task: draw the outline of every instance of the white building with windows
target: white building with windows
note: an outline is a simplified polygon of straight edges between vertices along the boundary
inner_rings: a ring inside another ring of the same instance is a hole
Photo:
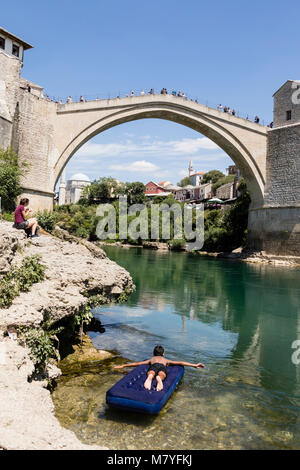
[[[83,174],[79,173],[73,175],[66,183],[65,180],[65,172],[63,172],[60,183],[59,192],[59,205],[77,203],[81,197],[82,192],[83,188],[91,184],[89,177]]]
[[[16,57],[22,62],[23,62],[24,51],[33,47],[33,46],[14,35],[2,28],[0,28],[0,50],[11,56]]]

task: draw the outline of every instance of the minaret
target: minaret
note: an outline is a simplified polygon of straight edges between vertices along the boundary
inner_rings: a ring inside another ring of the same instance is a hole
[[[194,173],[194,170],[192,164],[192,159],[190,159],[189,168],[188,166],[189,176]]]
[[[58,204],[60,205],[64,205],[66,202],[66,170],[64,169],[61,175],[59,190],[59,200]]]

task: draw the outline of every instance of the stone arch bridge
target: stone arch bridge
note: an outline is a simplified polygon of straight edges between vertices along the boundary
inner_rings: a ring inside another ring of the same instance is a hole
[[[60,105],[44,98],[41,87],[21,77],[22,59],[12,54],[12,38],[21,46],[21,50],[33,47],[2,29],[0,33],[6,37],[5,50],[0,48],[0,146],[4,148],[11,146],[18,152],[20,160],[28,161],[30,169],[22,178],[23,195],[30,198],[33,209],[51,209],[53,205],[54,188],[65,166],[74,153],[93,136],[119,124],[139,119],[150,118],[166,119],[190,127],[212,140],[224,150],[237,165],[247,182],[252,201],[248,222],[248,242],[250,247],[276,254],[300,256],[300,102],[299,98],[300,82],[288,80],[274,93],[274,128],[270,129],[183,98],[170,95],[149,95],[74,103]]]
[[[135,97],[121,98],[57,105],[55,124],[53,136],[57,158],[53,162],[52,186],[49,190],[53,189],[63,169],[72,156],[80,147],[94,136],[112,127],[127,122],[147,118],[158,118],[176,122],[191,128],[211,139],[229,155],[241,171],[249,186],[254,206],[262,205],[266,174],[266,143],[267,129],[263,126],[251,122],[188,100],[170,95],[146,95]]]
[[[229,155],[239,168],[247,183],[252,199],[248,222],[249,236],[249,246],[257,249],[280,254],[300,255],[300,197],[291,192],[291,184],[297,185],[299,171],[298,160],[292,159],[290,164],[285,152],[290,142],[289,137],[284,128],[272,129],[183,98],[170,95],[150,95],[64,104],[59,104],[46,100],[24,91],[15,109],[12,124],[12,141],[21,158],[27,160],[31,165],[30,170],[23,178],[24,195],[28,196],[34,209],[52,208],[55,186],[65,166],[79,148],[94,136],[108,129],[126,122],[147,118],[156,118],[168,120],[190,127],[212,140]],[[293,131],[292,142],[300,142],[299,124]],[[291,147],[295,154],[295,145]]]

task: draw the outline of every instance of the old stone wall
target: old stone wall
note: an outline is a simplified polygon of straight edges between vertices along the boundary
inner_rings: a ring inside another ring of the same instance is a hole
[[[276,255],[295,256],[300,256],[300,207],[273,207],[250,210],[248,222],[248,247],[254,250],[263,251]]]
[[[12,128],[17,94],[18,92],[18,79],[21,65],[19,60],[9,56],[3,52],[0,52],[0,145],[2,148],[6,148],[12,144]]]
[[[285,126],[293,124],[300,122],[300,82],[297,88],[293,88],[293,83],[295,86],[296,82],[289,80],[274,94],[274,115],[273,119],[274,123],[274,127]],[[287,120],[287,111],[291,111],[291,115],[289,120]]]
[[[52,209],[53,199],[53,169],[57,156],[53,141],[54,120],[56,116],[56,105],[27,91],[26,80],[20,77],[22,63],[17,59],[0,50],[0,146],[4,148],[12,146],[19,155],[20,159],[30,164],[28,171],[23,177],[21,182],[24,189],[23,195],[30,198],[33,209]]]
[[[47,101],[34,95],[23,89],[20,89],[19,96],[18,122],[16,134],[14,138],[15,145],[18,146],[18,152],[20,159],[30,163],[29,169],[22,179],[22,185],[24,189],[24,195],[28,196],[31,201],[31,205],[33,209],[44,208],[52,209],[54,184],[53,177],[53,171],[54,163],[57,158],[53,141],[53,123],[56,113],[56,107],[55,103]]]
[[[6,148],[10,145],[11,141],[12,123],[5,119],[3,119],[0,115],[0,147],[5,148]]]
[[[234,197],[234,189],[235,183],[233,182],[229,183],[227,183],[217,188],[216,193],[216,197],[220,199],[230,199]]]
[[[300,123],[293,125],[269,130],[268,140],[266,170],[267,176],[266,180],[265,199],[264,206],[279,206],[300,205]]]

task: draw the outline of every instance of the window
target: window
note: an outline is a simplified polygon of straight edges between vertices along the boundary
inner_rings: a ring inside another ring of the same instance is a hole
[[[19,57],[19,48],[20,50],[19,46],[18,46],[14,44],[13,45],[12,50],[12,54],[17,57]]]
[[[291,120],[291,110],[287,110],[289,111],[286,111],[286,118],[287,122],[289,120]]]
[[[0,38],[0,47],[1,49],[5,49],[5,39],[1,37]]]

